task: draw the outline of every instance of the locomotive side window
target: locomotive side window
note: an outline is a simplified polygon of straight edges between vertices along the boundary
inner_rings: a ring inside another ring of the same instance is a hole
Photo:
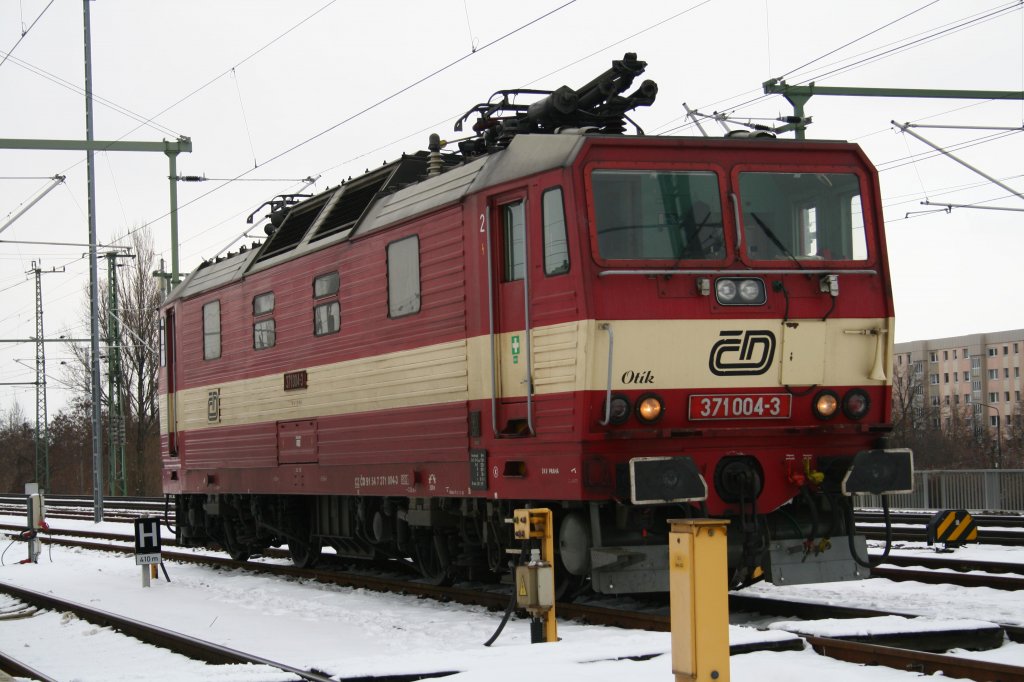
[[[421,282],[420,278],[419,239],[414,235],[387,245],[387,266],[389,317],[394,318],[416,313],[420,310]]]
[[[595,170],[591,177],[591,183],[599,256],[607,260],[722,260],[725,256],[725,245],[718,177],[715,173],[703,171],[679,172],[647,171]]]
[[[526,248],[525,209],[523,201],[501,206],[501,212],[503,243],[503,282],[522,280],[525,274]]]
[[[266,317],[273,313],[275,303],[274,292],[268,292],[254,297],[253,302],[253,314],[255,318],[253,326],[253,347],[258,350],[273,347],[276,343],[276,325],[273,317]]]
[[[204,359],[209,360],[221,357],[221,336],[220,303],[218,299],[203,305],[203,325]]]
[[[544,191],[542,204],[543,220],[544,265],[546,275],[550,276],[562,274],[569,272],[569,257],[562,190],[558,187]]]
[[[788,173],[744,172],[739,174],[739,185],[746,253],[751,260],[808,260],[855,261],[867,259],[867,248],[858,176],[853,174],[835,173]]]
[[[337,271],[314,278],[314,298],[317,302],[314,307],[314,336],[322,336],[338,332],[340,328],[340,304],[337,298],[340,280]],[[328,297],[334,297],[333,300],[320,300]]]

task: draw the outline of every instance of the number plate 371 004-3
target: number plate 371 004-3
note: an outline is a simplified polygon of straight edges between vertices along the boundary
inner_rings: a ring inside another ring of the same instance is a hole
[[[791,406],[792,398],[790,394],[716,394],[712,395],[690,395],[689,400],[689,420],[748,419],[785,419],[791,417]]]

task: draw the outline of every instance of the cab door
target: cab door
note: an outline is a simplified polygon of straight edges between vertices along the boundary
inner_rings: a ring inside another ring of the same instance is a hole
[[[501,437],[523,437],[534,435],[531,370],[531,345],[529,303],[529,242],[527,193],[525,189],[492,197],[488,206],[490,231],[489,240],[491,248],[490,275],[494,400],[494,434]]]

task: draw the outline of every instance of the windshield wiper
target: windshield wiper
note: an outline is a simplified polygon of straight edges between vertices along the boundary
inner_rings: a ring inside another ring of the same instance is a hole
[[[799,259],[786,247],[776,235],[764,222],[756,213],[750,212],[751,216],[775,246],[779,248],[781,252],[793,261],[799,269],[803,269],[803,266]]]

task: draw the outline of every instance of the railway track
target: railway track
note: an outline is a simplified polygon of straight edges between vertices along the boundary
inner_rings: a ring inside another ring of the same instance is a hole
[[[965,633],[943,633],[930,638],[926,632],[921,636],[902,634],[886,637],[836,638],[802,634],[801,636],[817,653],[844,661],[869,665],[878,665],[930,675],[940,672],[947,677],[968,679],[983,682],[1024,680],[1024,667],[1015,666],[934,653],[951,648],[972,648]],[[811,621],[825,617],[842,618],[869,618],[895,615],[890,612],[833,605],[825,607],[832,616],[823,616],[823,604],[732,593],[729,598],[730,613],[742,612],[783,617],[801,618]],[[1004,636],[1013,642],[1024,643],[1024,626],[1000,625],[997,631],[978,633],[977,648],[996,648]],[[882,641],[862,641],[876,639]]]
[[[0,591],[14,597],[22,603],[26,618],[45,610],[53,611],[63,614],[73,614],[80,619],[102,627],[107,627],[147,644],[168,650],[194,660],[200,660],[213,665],[240,664],[260,665],[295,675],[295,680],[306,680],[310,682],[337,682],[338,678],[327,675],[320,671],[306,670],[186,635],[140,621],[47,594],[0,582]],[[34,670],[6,654],[1,654],[0,663],[10,673],[44,680],[54,679],[44,671]]]
[[[301,578],[342,586],[405,594],[486,607],[495,610],[503,609],[510,597],[507,589],[438,586],[405,577],[391,577],[362,570],[353,570],[343,562],[328,555],[324,557],[324,566],[313,569],[302,569],[287,563],[274,563],[263,561],[238,562],[222,555],[193,551],[164,549],[163,558],[168,561],[250,571],[294,578]],[[666,601],[633,602],[636,610],[602,606],[599,599],[584,603],[568,602],[558,604],[559,616],[592,624],[661,631],[670,629]],[[1024,589],[1024,577],[993,574],[955,573],[921,570],[910,570],[883,566],[873,570],[874,575],[894,580],[915,580],[926,583],[993,587],[997,589]],[[55,531],[43,541],[65,546],[130,555],[134,552],[131,536],[88,531]],[[804,618],[834,618],[857,617],[859,610],[846,610],[841,607],[819,607],[815,613],[801,613]],[[266,559],[288,561],[287,552],[272,550],[265,555]],[[968,570],[979,570],[976,565],[961,561],[952,563]],[[947,567],[950,560],[938,558],[933,567]],[[741,606],[749,602],[736,598],[735,603],[740,610],[750,610]],[[1013,570],[1011,564],[995,564],[1005,570]],[[13,530],[17,528],[0,524],[0,530]],[[1016,633],[1019,629],[1024,642],[1024,630],[1008,626]],[[908,565],[913,565],[918,559],[907,559]],[[401,571],[403,567],[394,566],[392,572]],[[175,547],[172,541],[164,546]]]
[[[981,681],[1024,679],[1024,668],[965,659],[933,653],[954,646],[971,649],[991,648],[1001,643],[1004,633],[1013,641],[1024,642],[1024,628],[1006,626],[976,633],[956,633],[954,645],[935,633],[915,633],[887,639],[885,645],[874,641],[853,641],[800,634],[801,638],[821,654],[852,662],[883,665],[929,673],[942,669],[948,675]],[[234,568],[374,590],[433,598],[440,601],[482,605],[495,610],[502,608],[509,598],[508,592],[476,587],[441,587],[403,579],[334,571],[299,569],[291,566],[267,563],[241,563],[222,557],[170,552],[165,557],[170,560]],[[0,584],[0,591],[6,591],[36,608],[73,612],[84,620],[113,628],[148,643],[216,664],[245,661],[266,665],[295,674],[297,679],[333,679],[318,671],[302,670],[261,657],[225,648],[80,605],[69,604],[51,595],[36,595]],[[635,604],[629,608],[612,608],[595,604],[558,603],[558,618],[622,627],[662,631],[670,630],[670,617],[665,612],[654,612],[659,606],[653,603],[642,606]],[[886,612],[829,605],[776,600],[733,593],[730,597],[730,611],[800,617],[811,620],[830,618],[869,618],[892,615]],[[130,553],[131,547],[79,540],[68,540],[69,544],[83,548]],[[733,650],[734,655],[750,649]],[[639,608],[652,609],[644,613]]]
[[[872,569],[872,576],[898,581],[913,581],[931,584],[951,584],[966,587],[986,587],[1003,590],[1024,590],[1024,575],[1006,575],[1020,569],[1014,564],[968,560],[963,558],[932,556],[908,556],[890,555],[882,566]],[[125,543],[121,551],[130,552],[131,535],[97,531],[51,529],[43,539],[65,545],[104,550],[107,543]],[[269,549],[262,555],[268,558],[289,559],[289,554],[283,550]],[[0,532],[16,532],[22,528],[14,525],[0,523]],[[191,562],[194,554],[174,554],[174,560]],[[174,539],[163,539],[163,547],[177,547]],[[246,566],[245,562],[232,562],[231,565]],[[80,538],[79,542],[73,542],[71,538]],[[165,556],[172,556],[165,552]]]
[[[1024,515],[1016,514],[971,514],[979,530],[978,543],[1011,546],[1024,546]],[[932,512],[903,511],[890,514],[893,530],[892,537],[893,541],[927,541],[927,526],[933,515]],[[885,540],[884,515],[880,512],[864,510],[855,514],[856,529],[872,540]]]
[[[104,521],[131,521],[142,515],[166,517],[173,522],[175,509],[162,497],[104,497]],[[994,544],[1010,546],[1024,546],[1024,514],[979,514],[972,515],[980,530],[978,542],[982,544]],[[927,537],[927,525],[934,513],[926,511],[900,511],[891,513],[894,541],[925,541]],[[46,497],[49,517],[56,518],[92,520],[94,500],[79,496],[50,495]],[[884,519],[882,511],[870,510],[859,510],[855,515],[857,530],[873,540],[885,540]],[[0,515],[19,515],[24,513],[25,505],[24,495],[6,494],[0,496]]]
[[[347,570],[341,562],[326,556],[324,569],[300,569],[285,563],[286,553],[268,552],[267,561],[236,562],[226,557],[167,548],[163,555],[166,560],[233,568],[385,592],[392,592],[480,606],[495,610],[503,609],[511,597],[508,588],[472,586],[441,587],[413,580]],[[967,679],[1024,679],[1024,669],[922,652],[899,646],[888,646],[874,642],[854,642],[807,635],[802,638],[819,653],[851,661],[924,671],[942,670]],[[670,630],[670,620],[666,603],[654,601],[609,607],[599,601],[558,603],[558,618],[597,624],[660,631]],[[1004,589],[1020,589],[1020,576],[999,576],[1014,567],[990,562],[984,566],[955,557],[889,557],[886,566],[875,573],[888,578],[951,582],[964,574],[937,571],[933,569],[986,570],[991,576],[966,576],[967,580],[1002,578],[1011,580]],[[795,605],[792,601],[781,602],[735,593],[730,596],[730,610],[735,613],[747,612],[809,619],[867,617],[891,615],[883,612],[818,604]],[[99,533],[92,531],[56,530],[45,541],[88,549],[129,554],[133,551],[131,534]],[[1004,625],[998,636],[1001,642],[1002,632],[1013,641],[1024,642],[1024,628]],[[912,645],[918,649],[941,646],[926,635]],[[911,573],[897,563],[906,567],[926,565],[928,569]],[[0,526],[0,529],[17,530],[18,526]],[[173,541],[165,541],[165,548],[174,546]],[[958,637],[957,646],[963,646],[964,640]],[[281,563],[272,562],[277,557],[283,558]]]

